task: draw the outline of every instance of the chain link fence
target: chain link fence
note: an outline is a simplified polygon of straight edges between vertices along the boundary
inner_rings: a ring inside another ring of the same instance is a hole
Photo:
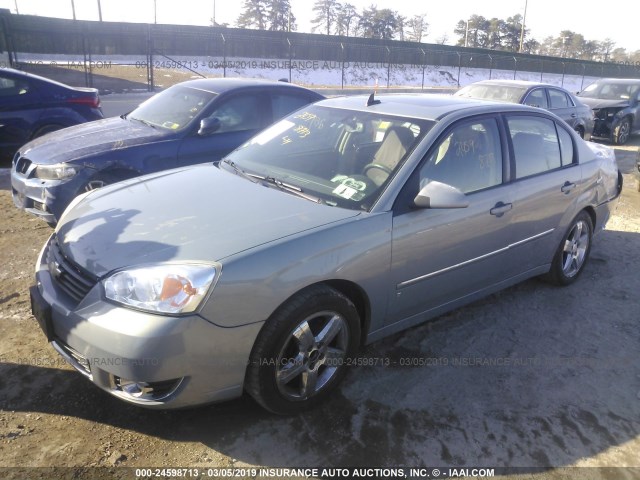
[[[7,10],[0,10],[0,66],[23,69],[71,84],[98,88],[104,91],[156,90],[191,78],[245,76],[281,79],[310,86],[341,88],[379,86],[424,89],[430,87],[456,88],[486,78],[502,79],[506,78],[540,81],[561,85],[573,90],[580,90],[595,79],[603,77],[640,77],[640,66],[584,61],[430,44],[308,34],[210,27],[78,21],[12,14]]]

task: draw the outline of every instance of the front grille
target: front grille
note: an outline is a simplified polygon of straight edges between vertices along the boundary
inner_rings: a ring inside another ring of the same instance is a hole
[[[84,298],[97,282],[97,279],[77,266],[63,255],[60,249],[56,238],[54,237],[49,245],[47,256],[47,261],[51,275],[59,287],[73,299],[78,303]]]
[[[18,159],[16,166],[16,171],[21,174],[26,175],[32,163],[30,160],[24,157],[22,157]]]
[[[91,377],[91,371],[90,364],[87,358],[82,355],[58,339],[56,338],[54,341],[54,348],[58,347],[57,349],[74,368],[87,376]]]

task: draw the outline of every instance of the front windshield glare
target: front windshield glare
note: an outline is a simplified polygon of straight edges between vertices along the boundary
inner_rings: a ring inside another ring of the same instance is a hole
[[[215,97],[216,93],[180,86],[175,86],[153,96],[128,115],[127,118],[144,122],[154,126],[176,131],[186,128],[211,102]]]
[[[589,98],[595,98],[609,100],[628,100],[636,96],[640,90],[640,85],[617,83],[601,83],[597,82],[590,85],[578,96]]]
[[[226,164],[232,164],[249,174],[285,183],[319,199],[325,204],[353,209],[369,210],[391,178],[429,129],[433,126],[433,122],[424,120],[386,116],[375,113],[330,108],[312,105],[289,116],[258,135],[228,156]]]
[[[455,94],[458,96],[479,99],[492,100],[513,103],[519,103],[527,88],[504,85],[470,85],[463,88]]]

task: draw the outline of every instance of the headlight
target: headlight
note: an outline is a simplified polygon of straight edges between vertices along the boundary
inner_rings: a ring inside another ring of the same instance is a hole
[[[70,178],[76,175],[77,173],[82,167],[69,165],[65,163],[58,163],[60,164],[46,165],[37,165],[35,173],[36,178],[46,180],[60,180]]]
[[[193,312],[200,305],[221,267],[212,265],[185,265],[167,264],[165,265],[151,266],[119,271],[103,281],[106,297],[121,304],[152,312],[176,314]]]

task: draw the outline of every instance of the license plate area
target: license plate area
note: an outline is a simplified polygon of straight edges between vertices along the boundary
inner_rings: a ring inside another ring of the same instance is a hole
[[[49,343],[53,340],[53,327],[51,313],[51,308],[44,299],[36,286],[32,286],[30,289],[31,311],[44,333]]]

